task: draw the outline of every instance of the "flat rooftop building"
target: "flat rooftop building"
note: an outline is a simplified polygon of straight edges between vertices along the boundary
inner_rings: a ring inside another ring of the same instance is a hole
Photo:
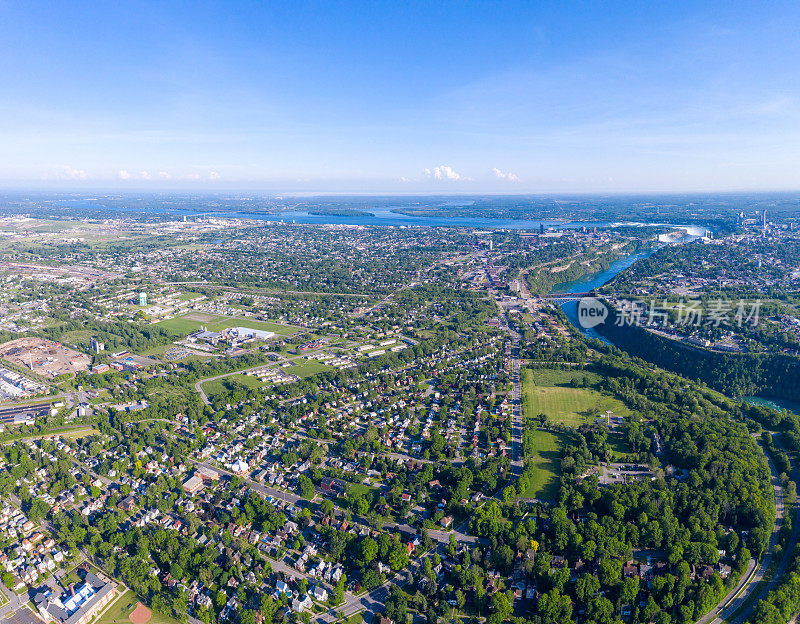
[[[34,598],[37,609],[46,622],[54,622],[58,624],[87,624],[104,607],[109,603],[115,594],[116,585],[111,582],[105,582],[93,573],[87,571],[83,584],[76,586],[70,586],[70,590],[57,597],[49,588],[43,589]]]

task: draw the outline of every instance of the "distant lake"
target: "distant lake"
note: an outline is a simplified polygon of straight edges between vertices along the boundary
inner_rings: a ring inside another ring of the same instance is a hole
[[[569,222],[561,220],[535,220],[501,219],[478,217],[435,217],[407,215],[392,211],[409,206],[392,206],[384,208],[369,208],[364,210],[374,216],[352,215],[333,215],[311,214],[306,211],[286,211],[277,213],[226,211],[214,211],[202,212],[198,210],[179,208],[161,208],[129,206],[106,206],[99,202],[82,199],[57,199],[46,202],[46,204],[68,208],[91,210],[105,210],[122,213],[131,213],[194,218],[202,216],[231,219],[236,218],[288,223],[327,225],[418,227],[454,227],[531,230],[537,230],[541,227],[561,229],[592,228],[604,228],[616,225],[632,225],[645,226],[666,225],[670,227],[685,229],[690,236],[703,235],[704,229],[693,225],[683,226],[655,223],[611,222],[594,221],[590,222]],[[449,202],[445,205],[456,207],[467,205],[473,202]]]

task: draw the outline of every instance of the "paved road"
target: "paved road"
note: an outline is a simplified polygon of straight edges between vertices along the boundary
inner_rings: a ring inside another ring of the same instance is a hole
[[[220,379],[239,374],[245,374],[251,371],[269,366],[274,367],[286,362],[288,359],[284,357],[277,360],[268,362],[248,369],[233,371],[215,376],[201,379],[196,382],[194,386],[196,391],[199,393],[204,404],[209,406],[212,405],[202,387],[204,383]]]
[[[250,488],[264,495],[268,495],[278,499],[283,500],[293,505],[297,505],[299,501],[303,501],[302,497],[280,490],[267,486],[261,484],[248,478],[243,478]],[[231,472],[206,462],[202,462],[192,459],[188,459],[197,466],[201,466],[217,473],[230,476],[238,476]]]
[[[314,585],[319,585],[325,588],[330,593],[334,592],[334,588],[331,584],[319,579],[315,578],[305,573],[299,571],[282,561],[279,561],[269,557],[267,558],[273,570],[280,572],[287,576],[297,579],[306,579],[309,583],[309,588]],[[353,596],[347,592],[345,592],[345,600]]]
[[[759,600],[764,598],[782,579],[791,561],[800,526],[800,507],[795,506],[795,518],[791,540],[775,573],[764,584],[756,594],[765,573],[771,563],[785,511],[783,492],[777,470],[768,454],[767,458],[772,475],[772,481],[776,498],[776,521],[766,553],[754,574],[749,576],[754,564],[752,561],[736,588],[730,592],[716,608],[698,620],[696,624],[720,624],[724,622],[731,624],[741,624],[747,620]],[[800,472],[796,463],[792,468],[792,478],[797,484],[800,477]],[[734,614],[748,600],[752,601],[734,618]],[[772,437],[776,446],[782,449],[776,438]],[[733,597],[744,588],[738,597]]]
[[[295,494],[263,485],[248,478],[243,478],[250,488],[257,492],[285,501],[293,505],[314,507],[315,503],[310,502]],[[429,536],[434,540],[443,544],[448,544],[450,533],[453,533],[459,542],[472,543],[479,541],[477,537],[466,534],[458,530],[451,531],[445,530],[429,530]],[[387,530],[397,530],[417,534],[417,529],[407,524],[384,522],[382,526]],[[237,476],[230,472],[210,463],[189,459],[195,465],[204,467],[218,473],[230,476]],[[355,515],[353,518],[366,525],[371,523],[370,519]],[[336,510],[337,515],[344,516],[343,512]]]
[[[508,325],[505,314],[502,318],[502,328],[511,335],[512,339],[511,355],[512,359],[512,380],[513,384],[512,399],[512,432],[511,441],[512,451],[510,464],[512,473],[519,477],[522,473],[523,464],[522,435],[522,395],[521,384],[520,335]]]
[[[723,614],[730,624],[742,624],[750,617],[758,601],[765,599],[770,591],[774,590],[783,579],[793,558],[793,554],[800,532],[800,506],[795,505],[794,510],[795,517],[792,527],[792,533],[789,544],[785,547],[783,556],[774,574],[764,583],[756,597],[742,612],[735,617],[728,619],[733,613]],[[781,493],[781,503],[780,507],[783,517],[784,507],[782,489],[779,488],[779,480],[775,477],[776,471],[771,459],[769,464],[773,474],[773,479],[778,481],[778,487]],[[792,474],[791,478],[796,484],[800,482],[800,470],[796,462],[792,467]],[[770,545],[770,556],[774,550],[777,533],[774,533]],[[786,452],[777,439],[773,437],[775,446]],[[753,585],[753,590],[757,589]]]
[[[421,557],[404,570],[400,572],[392,579],[367,593],[360,596],[346,595],[344,603],[319,616],[316,621],[319,624],[330,624],[339,619],[339,614],[343,612],[346,618],[363,611],[364,621],[371,621],[373,616],[384,611],[385,602],[389,595],[391,585],[396,584],[400,586],[405,585],[409,580],[411,574],[417,570],[423,557]]]
[[[7,589],[4,584],[0,588],[8,601],[7,603],[0,607],[0,619],[12,618],[12,615],[21,609],[23,609],[28,600],[28,594],[24,593],[22,596],[18,596],[15,592]]]

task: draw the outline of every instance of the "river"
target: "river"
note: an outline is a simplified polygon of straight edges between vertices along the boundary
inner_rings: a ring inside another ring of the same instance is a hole
[[[800,416],[800,404],[776,398],[750,397],[743,397],[744,401],[752,405],[756,405],[764,407],[768,407],[780,411],[787,410]]]
[[[611,280],[620,272],[631,266],[637,261],[652,254],[655,250],[646,250],[621,258],[610,264],[609,268],[601,272],[587,275],[572,281],[556,285],[553,289],[552,293],[574,293],[587,292],[602,286]],[[560,304],[572,324],[588,337],[597,339],[608,344],[612,344],[592,328],[584,328],[578,322],[577,311],[578,301],[571,301]]]
[[[650,256],[655,250],[649,250],[627,256],[612,263],[607,270],[597,273],[587,275],[575,280],[557,285],[553,288],[552,293],[576,293],[587,292],[600,287],[612,280],[618,273],[631,266],[640,259]],[[800,404],[780,399],[764,397],[743,397],[743,400],[751,404],[772,408],[778,411],[787,410],[800,415]],[[570,301],[560,304],[570,322],[586,336],[597,339],[609,345],[614,344],[598,333],[592,328],[584,328],[579,324],[577,314],[578,301]]]

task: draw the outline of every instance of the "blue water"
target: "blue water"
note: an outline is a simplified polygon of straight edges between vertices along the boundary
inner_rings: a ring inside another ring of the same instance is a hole
[[[620,272],[631,266],[637,261],[652,254],[655,250],[649,250],[631,255],[612,263],[606,271],[585,276],[576,280],[557,285],[553,288],[552,293],[576,293],[587,292],[604,285],[610,281]],[[749,404],[769,407],[778,411],[788,410],[800,416],[800,404],[782,399],[759,397],[742,397]],[[600,335],[592,328],[584,328],[579,324],[577,314],[577,301],[564,302],[561,307],[565,312],[570,322],[586,336],[600,340],[606,344],[613,345],[608,339]]]
[[[367,209],[373,216],[349,215],[345,216],[309,214],[305,211],[289,211],[274,215],[242,212],[234,214],[222,213],[216,216],[236,216],[241,218],[280,221],[287,223],[351,225],[371,226],[376,225],[403,227],[421,226],[426,227],[463,227],[534,230],[541,227],[576,228],[590,225],[585,223],[572,223],[550,220],[521,220],[466,217],[438,217],[414,216],[393,212],[391,208],[383,209]],[[609,225],[597,223],[590,227]]]
[[[649,250],[629,255],[610,264],[608,269],[599,273],[586,275],[576,280],[557,285],[553,288],[552,293],[576,293],[587,292],[600,287],[612,280],[617,274],[631,266],[640,259],[650,256],[655,250]],[[578,301],[569,301],[560,305],[570,322],[585,335],[608,344],[613,344],[598,333],[592,328],[584,328],[579,324],[577,313]]]
[[[121,206],[104,206],[101,201],[96,202],[83,199],[55,199],[44,203],[72,208],[76,208],[145,214],[164,216],[170,215],[179,218],[185,216],[191,220],[202,216],[231,219],[236,218],[288,223],[327,225],[349,225],[372,226],[377,225],[401,227],[459,227],[528,230],[538,230],[542,225],[546,228],[567,229],[605,227],[616,225],[635,225],[646,226],[663,224],[648,223],[588,222],[571,222],[556,220],[523,220],[474,217],[433,217],[407,215],[392,211],[410,206],[392,206],[384,208],[364,208],[374,216],[351,215],[345,216],[311,214],[306,211],[286,211],[278,213],[249,212],[245,211],[216,211],[202,212],[194,209],[127,205]],[[458,207],[468,205],[475,202],[466,200],[446,202],[437,206],[449,206]],[[670,226],[688,228],[693,235],[697,229],[693,226]]]
[[[757,405],[765,407],[769,407],[778,411],[782,411],[785,409],[798,415],[800,415],[800,404],[780,399],[757,397],[743,397],[744,401],[752,405]]]

